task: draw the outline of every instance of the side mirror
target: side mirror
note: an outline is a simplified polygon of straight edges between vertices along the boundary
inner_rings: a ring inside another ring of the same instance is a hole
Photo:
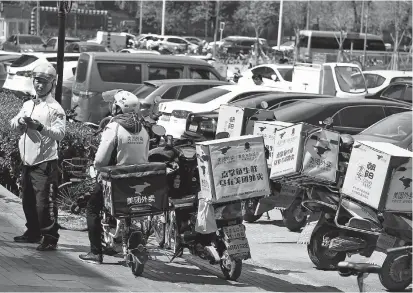
[[[322,123],[323,125],[328,126],[332,125],[333,123],[333,118],[331,117],[329,117],[325,119]]]
[[[267,109],[269,106],[267,102],[266,101],[262,101],[260,104],[261,108],[263,109]]]
[[[277,75],[273,74],[272,76],[271,74],[271,79],[276,82],[280,80],[279,79]]]
[[[154,102],[155,104],[159,104],[160,103],[162,99],[161,96],[159,96],[159,95],[155,97]]]
[[[156,124],[152,126],[151,129],[154,134],[161,137],[165,135],[166,134],[166,130],[163,126],[159,125],[156,125]]]

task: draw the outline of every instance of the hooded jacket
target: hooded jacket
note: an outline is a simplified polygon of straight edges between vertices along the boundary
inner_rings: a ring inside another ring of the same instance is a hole
[[[100,169],[109,165],[112,154],[115,148],[116,137],[117,138],[116,161],[116,166],[125,165],[130,165],[148,163],[149,142],[150,138],[148,133],[146,130],[133,114],[121,114],[113,118],[108,124],[102,134],[101,141],[95,156],[94,166],[99,172]]]
[[[19,141],[19,151],[24,165],[34,166],[44,162],[58,159],[58,155],[57,142],[63,140],[65,133],[65,126],[66,120],[64,111],[60,104],[49,94],[44,101],[30,99],[24,103],[20,111],[10,122],[12,129],[17,130],[22,134]],[[29,129],[25,129],[26,127],[19,124],[18,120],[23,117],[30,117],[34,120],[37,120],[43,124],[43,128],[40,132],[36,130]]]

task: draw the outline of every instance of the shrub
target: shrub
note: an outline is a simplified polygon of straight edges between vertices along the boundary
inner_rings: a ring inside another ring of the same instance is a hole
[[[11,191],[17,194],[18,188],[18,180],[20,176],[22,163],[19,152],[18,143],[20,136],[17,132],[11,130],[10,125],[10,120],[19,112],[24,102],[10,91],[1,90],[0,93],[0,135],[2,143],[0,145],[0,183]],[[97,147],[99,143],[100,136],[93,136],[93,130],[82,125],[82,123],[73,121],[66,121],[66,134],[64,138],[59,144],[59,159],[60,163],[64,159],[68,159],[74,157],[84,157],[88,154],[87,147],[91,144]]]

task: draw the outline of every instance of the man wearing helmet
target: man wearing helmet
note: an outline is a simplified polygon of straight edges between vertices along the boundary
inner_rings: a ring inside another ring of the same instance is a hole
[[[98,148],[95,158],[94,165],[97,171],[106,166],[143,164],[148,162],[149,142],[150,138],[148,133],[140,122],[140,118],[138,112],[140,108],[140,101],[135,95],[129,92],[121,90],[114,90],[114,99],[111,110],[113,117],[107,125],[102,133],[101,142]],[[84,261],[94,263],[103,263],[101,236],[102,232],[100,213],[103,208],[103,189],[99,179],[91,196],[86,207],[87,217],[88,233],[90,242],[91,250],[88,254],[83,254],[78,257]]]
[[[12,129],[19,131],[21,135],[19,143],[19,149],[23,164],[22,173],[22,202],[26,220],[27,231],[22,235],[14,238],[14,242],[29,243],[36,243],[41,242],[37,249],[41,251],[55,250],[59,239],[57,219],[57,207],[50,208],[56,198],[58,175],[58,146],[57,142],[62,140],[65,134],[65,112],[52,95],[56,79],[56,71],[50,63],[46,61],[34,67],[32,73],[33,83],[36,94],[35,98],[25,102],[20,111],[11,121]]]

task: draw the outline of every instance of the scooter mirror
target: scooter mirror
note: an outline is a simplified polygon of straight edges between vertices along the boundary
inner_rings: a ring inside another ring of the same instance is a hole
[[[163,126],[159,125],[153,125],[151,129],[154,134],[161,137],[165,135],[166,134],[166,130]]]

